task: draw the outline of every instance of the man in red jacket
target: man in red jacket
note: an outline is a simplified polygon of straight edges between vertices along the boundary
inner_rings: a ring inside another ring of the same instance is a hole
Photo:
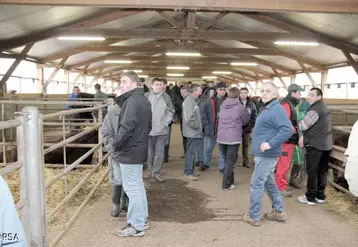
[[[282,195],[288,197],[292,197],[292,193],[288,189],[288,184],[287,177],[290,166],[291,163],[295,145],[298,144],[298,135],[297,130],[298,126],[297,119],[297,114],[295,109],[301,98],[301,92],[305,90],[297,84],[292,84],[287,88],[288,94],[281,102],[282,105],[286,112],[286,113],[290,120],[294,129],[294,133],[282,146],[282,153],[277,163],[275,177],[277,185]]]

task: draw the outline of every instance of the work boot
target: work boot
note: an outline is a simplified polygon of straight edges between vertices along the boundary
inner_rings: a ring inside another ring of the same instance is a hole
[[[297,189],[301,189],[302,187],[300,182],[299,181],[299,174],[300,176],[301,167],[299,165],[295,164],[294,163],[291,171],[291,173],[289,185]]]
[[[287,217],[285,213],[286,212],[281,212],[273,211],[270,213],[265,213],[264,215],[264,219],[272,221],[283,222],[284,224],[287,220]]]
[[[122,186],[121,206],[121,210],[125,212],[126,214],[128,210],[129,200],[129,199]]]
[[[122,194],[122,185],[113,185],[112,188],[112,203],[111,216],[114,217],[118,217],[120,213],[121,208],[120,206]]]

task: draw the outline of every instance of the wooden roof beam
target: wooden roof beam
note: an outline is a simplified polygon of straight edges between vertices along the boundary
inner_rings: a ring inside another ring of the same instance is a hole
[[[126,11],[115,9],[109,9],[99,12],[84,18],[62,25],[56,28],[65,28],[63,27],[72,28],[83,28],[85,29],[105,23],[123,18],[132,15],[140,13],[140,11]],[[23,46],[29,43],[37,42],[48,39],[56,35],[56,29],[51,28],[47,30],[38,32],[32,34],[0,41],[0,51],[8,50]]]
[[[147,29],[135,28],[127,30],[111,28],[112,29],[102,28],[58,28],[55,32],[56,35],[98,35],[108,38],[144,38],[167,39],[194,40],[230,40],[251,41],[255,40],[274,41],[281,39],[287,40],[304,41],[310,40],[314,41],[319,40],[319,35],[310,35],[294,34],[283,32],[248,32],[228,30],[200,30],[182,29],[178,30],[174,29]]]
[[[299,62],[298,62],[304,73],[306,74],[310,81],[313,86],[316,87],[317,85],[317,84],[314,80],[310,73],[304,65],[303,63]]]
[[[224,17],[229,13],[222,12],[220,13],[216,16],[210,20],[200,26],[201,31],[202,30],[204,30],[208,29]]]
[[[163,12],[165,11],[156,11],[157,14],[160,15],[160,16],[174,27],[178,29],[181,29],[182,27],[183,26],[171,17],[165,13]]]
[[[285,88],[287,88],[287,86],[283,79],[282,79],[281,75],[279,75],[276,69],[272,68],[273,72],[274,71],[276,78],[277,76]]]
[[[342,51],[345,56],[347,60],[349,65],[352,66],[352,67],[355,71],[358,76],[358,65],[357,63],[353,58],[349,52],[343,51]]]
[[[187,24],[186,28],[189,30],[194,30],[196,26],[196,12],[194,11],[189,11],[187,14]]]

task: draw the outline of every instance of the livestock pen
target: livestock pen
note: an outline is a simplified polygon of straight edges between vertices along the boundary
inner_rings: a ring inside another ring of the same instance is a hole
[[[108,174],[109,169],[105,168],[101,169],[109,154],[103,155],[102,148],[101,126],[104,112],[112,102],[110,98],[108,102],[82,102],[48,101],[41,100],[31,101],[1,101],[2,106],[9,104],[38,105],[61,105],[68,104],[88,107],[42,114],[35,106],[26,106],[20,112],[16,112],[17,118],[0,122],[3,140],[2,144],[3,150],[0,174],[8,181],[12,179],[11,184],[20,184],[11,187],[16,203],[16,207],[19,211],[29,242],[37,246],[55,246],[94,194]],[[61,127],[62,141],[55,137],[57,143],[44,143],[44,129],[48,126]],[[70,121],[73,114],[97,112],[98,119],[94,119],[90,122],[74,123]],[[66,154],[69,149],[75,149],[80,147],[90,149],[72,162],[67,164]],[[63,226],[59,228],[54,236],[49,235],[49,226],[56,216],[64,220]],[[69,210],[68,205],[73,198],[78,197],[79,190],[87,192],[86,196],[76,209]],[[92,134],[98,135],[96,144],[81,144],[73,143],[78,139],[87,137]],[[6,142],[4,131],[15,128],[16,137],[14,141]],[[58,164],[46,164],[45,159],[54,152],[57,157]],[[83,126],[83,130],[78,130],[73,134],[69,136],[67,126]],[[96,160],[86,165],[80,165],[84,160],[93,154],[97,154]],[[93,187],[89,191],[82,189],[89,180],[93,180]],[[12,162],[6,155],[10,153],[16,153],[17,158],[11,157]],[[19,176],[13,175],[18,171]],[[75,185],[71,180],[77,181]],[[7,152],[9,147],[12,152]],[[80,167],[82,172],[77,172]],[[90,168],[84,171],[82,168]],[[82,177],[74,179],[78,175]],[[54,168],[61,168],[54,171]],[[59,158],[63,158],[62,163]],[[70,216],[70,212],[75,211]],[[54,199],[51,197],[59,197]]]

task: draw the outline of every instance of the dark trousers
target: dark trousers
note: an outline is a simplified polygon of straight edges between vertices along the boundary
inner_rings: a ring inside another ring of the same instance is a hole
[[[327,182],[328,168],[328,164],[331,151],[323,151],[316,149],[312,147],[306,147],[306,156],[305,154],[306,159],[307,181],[307,189],[306,196],[308,201],[315,202],[315,198],[323,200],[327,199],[326,198],[325,191]]]
[[[180,128],[182,137],[182,141],[184,153],[185,156],[186,150],[186,144],[187,138],[183,136],[182,131],[182,122],[180,122]]]
[[[186,145],[185,164],[185,172],[184,170],[185,175],[194,175],[194,167],[195,159],[196,155],[197,145],[200,139],[198,138],[186,138]]]
[[[219,144],[220,151],[222,152],[224,159],[224,173],[222,183],[222,188],[225,189],[229,188],[234,182],[234,166],[236,162],[237,156],[238,151],[240,144],[229,145],[225,144]]]
[[[170,123],[169,128],[168,136],[164,151],[164,159],[165,161],[168,160],[169,156],[169,150],[171,138],[171,134],[172,126]]]
[[[249,133],[247,134],[243,134],[242,145],[242,152],[243,164],[244,166],[248,166],[249,164],[249,145],[250,139],[250,135]]]

